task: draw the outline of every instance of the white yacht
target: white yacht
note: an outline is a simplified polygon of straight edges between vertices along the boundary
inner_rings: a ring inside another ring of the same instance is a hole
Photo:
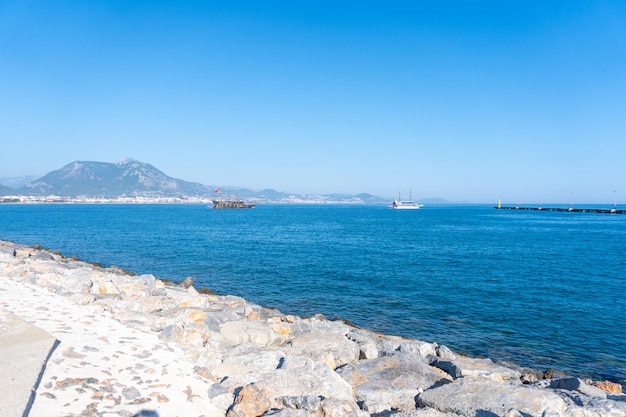
[[[423,204],[420,204],[413,201],[411,196],[411,192],[408,200],[402,200],[400,193],[399,192],[398,199],[393,200],[390,207],[393,209],[419,209],[423,207]]]

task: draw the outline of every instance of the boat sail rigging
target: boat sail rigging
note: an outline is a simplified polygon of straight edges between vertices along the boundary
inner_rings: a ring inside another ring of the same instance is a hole
[[[237,189],[236,197],[232,197],[230,193],[224,198],[221,196],[221,190],[217,189],[216,188],[215,193],[220,195],[218,198],[212,199],[213,204],[213,208],[218,209],[231,209],[254,208],[256,204],[247,204],[241,199],[239,195],[239,191]]]
[[[411,189],[409,192],[409,200],[402,200],[401,196],[401,192],[398,193],[398,198],[393,200],[390,207],[393,209],[419,209],[423,207],[423,204],[416,203],[412,200]]]

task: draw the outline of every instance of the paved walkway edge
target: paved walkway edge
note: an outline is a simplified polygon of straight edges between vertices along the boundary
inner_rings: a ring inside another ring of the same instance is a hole
[[[33,404],[38,386],[42,378],[48,360],[59,343],[55,337],[8,311],[0,308],[0,371],[0,384],[4,391],[0,398],[0,408],[5,417],[27,417]]]

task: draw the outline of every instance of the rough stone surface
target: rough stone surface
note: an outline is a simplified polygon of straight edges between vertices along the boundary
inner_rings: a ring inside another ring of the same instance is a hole
[[[422,406],[430,407],[443,412],[450,412],[469,417],[474,416],[481,412],[488,412],[494,415],[502,415],[513,409],[517,409],[532,416],[540,416],[546,411],[555,415],[561,415],[567,408],[565,402],[557,395],[553,393],[533,390],[525,386],[506,383],[500,383],[494,384],[491,379],[481,378],[460,378],[449,384],[421,393],[418,398],[418,403]]]
[[[291,350],[287,352],[296,355],[306,356],[315,360],[324,362],[334,369],[338,367],[358,360],[360,351],[358,344],[352,341],[345,336],[340,334],[328,334],[316,332],[303,335],[292,340],[290,344]]]
[[[352,329],[347,336],[350,340],[354,341],[359,347],[359,359],[371,359],[379,357],[383,348],[383,338],[371,332],[358,329]]]
[[[390,356],[406,356],[411,357],[426,358],[429,356],[437,356],[437,349],[438,345],[436,343],[432,343],[414,340],[401,339],[386,340],[383,344],[384,354]]]
[[[270,388],[275,397],[296,396],[320,396],[326,398],[334,398],[339,400],[354,401],[352,391],[352,387],[325,363],[312,360],[312,359],[300,356],[288,357],[282,362],[281,367],[269,373],[262,375],[261,377],[266,386]]]
[[[227,415],[227,417],[255,417],[260,416],[270,409],[271,401],[269,400],[270,394],[266,388],[258,384],[251,384],[242,388],[240,392],[237,394],[234,405]]]
[[[220,332],[226,341],[236,344],[254,343],[261,346],[278,345],[283,340],[281,336],[275,332],[269,327],[260,322],[254,321],[240,321],[232,321],[223,323],[220,327]]]
[[[622,417],[626,416],[626,401],[623,396],[615,397],[611,399],[607,398],[593,398],[576,391],[561,390],[556,391],[568,405],[568,410],[567,417]]]
[[[249,383],[256,380],[262,375],[273,372],[281,366],[285,358],[285,353],[279,348],[259,350],[257,345],[248,343],[240,345],[232,345],[227,354],[221,354],[218,356],[212,356],[208,352],[197,359],[202,362],[219,378],[230,377],[229,385],[236,381],[241,384]],[[226,344],[221,344],[217,346],[224,348]]]
[[[499,381],[510,380],[519,380],[521,376],[520,372],[495,364],[489,359],[485,359],[462,357],[458,357],[454,359],[446,359],[436,358],[431,365],[441,369],[455,378],[474,376],[481,376]]]
[[[590,397],[597,398],[608,398],[605,392],[599,388],[587,384],[581,379],[573,377],[569,377],[565,378],[561,378],[539,381],[532,385],[544,388],[559,389],[571,391],[577,391]]]
[[[613,394],[622,394],[623,390],[621,385],[607,380],[605,381],[598,381],[586,380],[585,382],[589,385],[595,386],[601,389],[605,392]]]
[[[409,411],[394,412],[382,413],[376,417],[459,417],[459,415],[454,413],[443,413],[437,410],[430,408],[423,408]],[[519,417],[517,416],[503,416],[506,417]]]
[[[392,409],[401,410],[410,410],[416,407],[416,398],[418,394],[436,385],[449,382],[450,378],[438,370],[420,361],[413,361],[404,357],[382,357],[378,358],[362,360],[339,369],[338,373],[354,387],[356,399],[363,409],[371,413],[377,413]]]

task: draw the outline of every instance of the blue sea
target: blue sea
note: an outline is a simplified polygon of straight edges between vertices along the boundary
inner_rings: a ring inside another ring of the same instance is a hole
[[[453,350],[508,361],[540,370],[552,368],[583,377],[626,383],[626,215],[495,210],[489,206],[428,206],[416,211],[398,211],[375,205],[259,205],[253,210],[215,210],[204,205],[38,205],[0,204],[0,238],[24,244],[39,244],[82,259],[176,281],[193,276],[197,287],[209,287],[218,293],[239,295],[255,303],[278,308],[285,313],[306,316],[320,313],[329,318],[340,318],[379,332],[445,344]]]

